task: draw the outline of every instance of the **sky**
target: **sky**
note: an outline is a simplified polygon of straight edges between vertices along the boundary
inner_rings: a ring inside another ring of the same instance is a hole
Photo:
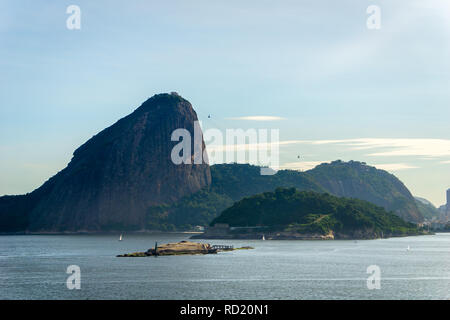
[[[99,131],[131,112],[148,98],[157,93],[175,91],[191,102],[205,128],[257,128],[280,129],[280,160],[283,167],[306,171],[320,163],[338,159],[363,161],[392,173],[401,179],[414,195],[426,198],[438,206],[445,203],[445,191],[450,184],[450,2],[445,0],[409,0],[387,1],[342,0],[286,1],[251,0],[243,1],[84,1],[2,0],[0,8],[0,195],[29,193],[67,165],[75,149]],[[66,22],[70,15],[65,12],[70,5],[78,5],[81,11],[81,29],[68,30]],[[366,22],[370,15],[366,10],[371,5],[380,6],[380,29],[369,29]]]

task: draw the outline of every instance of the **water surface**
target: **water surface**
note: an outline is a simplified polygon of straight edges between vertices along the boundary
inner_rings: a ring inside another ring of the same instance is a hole
[[[154,245],[155,241],[163,243],[189,239],[187,234],[168,234],[124,235],[124,241],[118,241],[118,235],[48,235],[0,236],[0,299],[446,299],[450,298],[450,234],[437,235],[360,241],[315,241],[207,240],[213,244],[231,244],[235,246],[253,245],[254,250],[243,250],[213,255],[179,256],[135,258],[115,258],[117,254],[146,250]],[[68,290],[66,286],[66,270],[69,265],[78,265],[81,270],[81,290]],[[381,290],[371,290],[367,289],[367,268],[372,264],[381,268]]]

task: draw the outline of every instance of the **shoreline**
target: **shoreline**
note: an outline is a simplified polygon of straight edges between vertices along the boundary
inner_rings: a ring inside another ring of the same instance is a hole
[[[164,231],[138,231],[122,232],[118,231],[102,232],[90,232],[84,231],[82,232],[28,232],[6,233],[0,233],[0,236],[17,236],[38,235],[45,236],[96,235],[116,235],[121,233],[129,235],[155,235],[159,234],[170,235],[192,235],[187,239],[200,240],[262,240],[262,234],[249,234],[227,235],[206,235],[202,232],[186,231],[181,231],[177,232],[171,231],[170,232]],[[265,234],[265,240],[300,240],[313,241],[348,240],[352,241],[357,240],[369,240],[397,238],[416,236],[431,235],[450,233],[450,231],[439,231],[420,234],[392,235],[381,237],[376,236],[372,237],[355,237],[335,235],[334,237],[326,237],[323,235],[286,235],[274,236],[270,234]]]
[[[401,238],[415,236],[435,235],[437,233],[432,232],[428,233],[408,234],[393,234],[385,235],[381,237],[376,234],[371,234],[360,236],[354,235],[332,234],[323,235],[319,234],[272,234],[268,233],[264,235],[265,239],[263,240],[295,240],[318,241],[348,240],[352,241],[359,240],[371,240],[395,238]],[[190,239],[201,240],[262,240],[263,234],[239,234],[217,235],[198,234],[190,237]]]
[[[23,235],[107,235],[128,234],[175,234],[201,234],[204,232],[188,231],[165,231],[147,230],[145,231],[89,231],[67,232],[0,232],[0,236]]]

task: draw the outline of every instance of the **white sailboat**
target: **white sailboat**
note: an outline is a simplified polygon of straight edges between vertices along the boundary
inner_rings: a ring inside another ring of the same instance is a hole
[[[262,240],[265,240],[265,237],[263,233]]]
[[[408,244],[407,251],[410,251],[410,246]]]
[[[120,233],[119,241],[122,241],[123,239],[123,235],[121,234]]]

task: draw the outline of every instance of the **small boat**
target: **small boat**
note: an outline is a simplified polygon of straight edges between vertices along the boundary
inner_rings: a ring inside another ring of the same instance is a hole
[[[122,241],[123,239],[123,235],[121,234],[120,233],[119,241]]]
[[[263,233],[262,240],[265,240],[265,237]]]
[[[408,244],[407,251],[410,251],[410,246]]]

